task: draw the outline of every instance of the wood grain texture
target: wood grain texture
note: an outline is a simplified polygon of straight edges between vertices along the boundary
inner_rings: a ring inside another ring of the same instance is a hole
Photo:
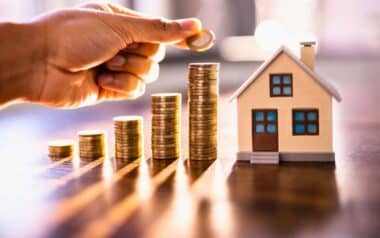
[[[341,89],[344,100],[335,108],[334,149],[336,153],[336,164],[314,163],[280,162],[280,165],[253,165],[243,162],[235,163],[237,149],[236,132],[235,104],[228,103],[227,99],[234,88],[226,87],[222,94],[220,115],[219,144],[220,153],[217,161],[187,161],[185,156],[179,160],[164,160],[154,161],[149,158],[149,143],[147,143],[145,160],[129,161],[117,161],[110,156],[94,162],[82,162],[75,158],[61,162],[51,161],[47,156],[47,140],[59,138],[75,138],[77,130],[102,128],[109,131],[109,155],[113,154],[112,117],[123,114],[144,116],[145,140],[149,141],[150,104],[144,98],[136,102],[107,104],[71,111],[58,111],[39,107],[8,109],[0,113],[1,144],[0,153],[2,157],[0,169],[0,237],[79,237],[83,234],[92,234],[96,237],[320,237],[377,237],[380,231],[378,216],[380,212],[380,191],[377,184],[380,179],[380,114],[374,111],[380,98],[377,90],[380,86],[369,83],[377,68],[370,72],[358,84],[348,66],[348,73],[338,68],[335,76],[346,80],[335,82]],[[187,134],[182,136],[184,153],[186,155]],[[241,65],[226,65],[228,69],[240,70]],[[184,114],[183,132],[186,133],[187,120]],[[359,95],[367,95],[361,102],[356,101]],[[177,69],[182,72],[182,66]]]

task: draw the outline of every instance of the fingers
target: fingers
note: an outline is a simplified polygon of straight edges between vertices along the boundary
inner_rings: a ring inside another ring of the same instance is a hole
[[[188,45],[187,44],[186,40],[183,40],[179,42],[174,45],[175,46],[179,48],[185,49],[189,49]]]
[[[134,54],[147,57],[157,62],[158,62],[162,61],[165,55],[165,46],[164,44],[146,43],[133,43],[126,48],[122,50],[122,52]]]
[[[124,14],[134,16],[143,17],[147,17],[147,16],[139,12],[135,11],[132,10],[124,7],[120,5],[113,3],[107,3],[107,6],[115,13]]]
[[[115,56],[111,59],[105,63],[107,69],[111,71],[131,73],[139,77],[145,83],[150,83],[154,81],[158,78],[159,70],[158,62],[162,60],[164,56],[165,52],[165,48],[162,44],[144,43],[133,43],[128,47],[120,52]]]
[[[129,17],[132,24],[129,25],[129,30],[132,34],[133,40],[137,42],[166,43],[178,42],[196,33],[201,29],[201,25],[200,21],[194,18],[185,19],[172,21],[163,19],[157,19],[141,18]]]
[[[98,83],[101,88],[121,95],[124,95],[129,98],[135,98],[143,94],[145,90],[145,84],[141,80],[141,79],[134,75],[129,73],[104,73],[98,77]]]
[[[161,18],[152,18],[135,11],[128,9],[116,4],[108,3],[89,3],[79,6],[82,8],[92,9],[104,12],[104,14],[96,14],[96,17],[100,18],[115,31],[121,34],[121,37],[125,39],[126,42],[139,42],[162,43],[167,43],[178,42],[200,31],[201,29],[201,23],[197,18],[192,18],[173,20],[169,20]],[[108,14],[113,13],[115,14]]]
[[[101,20],[115,32],[119,33],[120,37],[128,44],[135,42],[156,43],[174,43],[182,40],[189,36],[193,35],[201,30],[201,24],[199,20],[195,18],[182,19],[178,20],[174,20],[156,19],[143,17],[129,16],[122,14],[114,13],[116,14],[98,13],[97,12],[96,17]]]
[[[111,3],[103,3],[89,2],[91,3],[86,3],[79,5],[79,8],[84,8],[91,9],[108,12],[113,13],[125,14],[126,15],[139,17],[143,17],[146,15],[143,15],[143,14],[124,7],[117,4]]]
[[[157,63],[148,58],[130,54],[123,55],[119,54],[106,63],[107,68],[112,71],[127,72],[135,75],[142,79],[146,83],[150,83],[158,78],[158,69],[159,67]]]
[[[91,9],[101,11],[109,12],[113,12],[112,10],[107,4],[97,3],[89,2],[91,3],[87,3],[81,4],[77,7],[82,8]]]
[[[135,93],[129,94],[119,93],[117,92],[104,89],[101,89],[98,96],[98,101],[116,101],[128,99],[134,99],[142,95]]]
[[[177,46],[183,48],[187,48],[184,43],[184,40],[188,37],[193,35],[202,30],[201,22],[196,18],[191,18],[172,20],[161,18],[153,18],[145,16],[142,14],[126,8],[114,4],[106,3],[108,4],[90,3],[81,6],[81,8],[92,9],[97,11],[82,12],[83,17],[86,14],[101,21],[111,29],[114,32],[118,34],[121,39],[125,41],[125,46],[136,42],[141,43],[170,43],[174,44],[179,43]]]

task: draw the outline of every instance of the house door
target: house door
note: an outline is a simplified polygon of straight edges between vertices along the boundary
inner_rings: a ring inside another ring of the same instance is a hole
[[[253,151],[278,151],[278,117],[276,109],[263,109],[258,110],[254,109],[252,112],[252,145]]]

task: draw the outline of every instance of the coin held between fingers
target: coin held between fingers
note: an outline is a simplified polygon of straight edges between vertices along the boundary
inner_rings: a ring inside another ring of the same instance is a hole
[[[214,45],[215,39],[215,34],[210,30],[203,29],[198,33],[187,38],[186,39],[186,43],[189,49],[195,51],[200,52],[205,51],[209,49]]]

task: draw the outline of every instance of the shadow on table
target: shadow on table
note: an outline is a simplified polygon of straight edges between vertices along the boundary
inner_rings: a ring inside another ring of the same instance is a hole
[[[329,222],[339,209],[339,202],[335,174],[335,165],[324,163],[284,163],[279,166],[253,165],[245,163],[236,163],[228,181],[231,200],[235,210],[234,215],[237,226],[235,229],[237,237],[243,237],[247,234],[253,234],[269,236],[293,236],[299,233],[312,230],[317,230]]]

